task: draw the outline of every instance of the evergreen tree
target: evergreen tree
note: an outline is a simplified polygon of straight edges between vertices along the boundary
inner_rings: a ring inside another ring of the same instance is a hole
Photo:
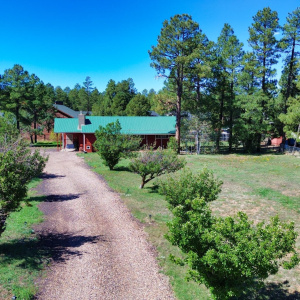
[[[284,61],[285,65],[285,68],[283,73],[285,78],[286,78],[285,82],[282,82],[282,91],[284,95],[286,100],[290,97],[295,97],[300,91],[296,86],[296,78],[298,74],[299,70],[297,67],[297,61],[299,60],[300,54],[299,50],[296,48],[300,46],[300,8],[297,9],[288,15],[287,19],[287,23],[283,27],[283,35],[282,44],[284,51],[287,55]],[[285,109],[284,114],[287,108],[285,105]]]
[[[160,36],[158,36],[158,42],[157,46],[153,46],[149,54],[152,61],[151,66],[155,68],[159,75],[171,80],[176,90],[176,137],[178,144],[178,152],[180,147],[180,136],[181,114],[181,110],[182,100],[185,84],[188,78],[189,72],[188,67],[193,59],[194,52],[197,48],[197,43],[199,40],[199,36],[200,32],[198,23],[194,22],[191,16],[185,14],[180,15],[176,15],[169,20],[164,21]]]
[[[33,87],[31,84],[31,79],[28,71],[24,70],[21,65],[16,64],[12,69],[8,69],[4,71],[4,74],[1,79],[1,83],[3,88],[1,98],[1,107],[4,111],[13,112],[16,118],[16,126],[19,131],[20,129],[20,123],[25,121],[22,115],[22,109],[25,103],[29,100],[32,95],[33,91]]]
[[[44,84],[38,77],[33,74],[31,77],[31,83],[34,87],[33,93],[32,95],[24,107],[26,114],[26,120],[28,125],[28,129],[31,139],[32,144],[37,142],[37,135],[41,135],[44,128],[44,124],[48,119],[52,117],[52,123],[53,121],[53,116],[49,116],[48,114],[52,114],[52,104],[46,96],[47,92],[46,88]],[[34,141],[33,139],[34,136]]]
[[[282,113],[279,117],[280,121],[283,122],[285,131],[289,137],[295,138],[295,135],[300,125],[300,95],[298,94],[295,98],[291,97],[289,99],[287,103],[288,107],[286,113]],[[297,79],[298,79],[297,83],[297,87],[300,91],[300,75],[298,75]],[[296,135],[296,138],[299,142],[300,138],[300,137]]]
[[[131,99],[126,108],[126,115],[129,116],[145,116],[149,115],[150,105],[148,98],[144,95],[140,94],[137,94]]]
[[[81,89],[81,87],[78,83],[74,86],[73,90],[72,88],[68,94],[68,98],[70,103],[70,108],[72,108],[74,110],[79,110],[80,102],[78,94],[80,89]]]
[[[83,83],[84,90],[86,94],[84,98],[83,96],[84,102],[83,104],[82,102],[82,106],[86,107],[82,110],[87,110],[85,111],[90,112],[92,109],[92,104],[93,106],[91,95],[93,91],[95,88],[91,87],[93,86],[93,82],[92,82],[90,77],[88,75]]]
[[[234,34],[233,30],[229,24],[225,24],[219,37],[216,46],[216,55],[217,55],[215,71],[217,82],[216,88],[217,92],[218,109],[217,126],[216,148],[219,152],[219,143],[221,135],[221,130],[223,126],[228,126],[230,130],[229,143],[229,150],[231,152],[233,140],[232,135],[234,120],[234,118],[238,116],[235,104],[236,98],[235,92],[237,85],[237,76],[241,69],[242,58],[244,54],[242,49],[243,45]]]
[[[280,52],[279,44],[275,37],[275,33],[279,32],[280,28],[278,21],[279,20],[278,15],[276,11],[271,11],[270,7],[267,7],[257,13],[253,18],[254,23],[252,25],[249,29],[250,37],[248,41],[251,48],[252,47],[254,53],[259,63],[259,70],[261,81],[261,88],[265,94],[272,94],[275,89],[276,82],[273,78],[275,75],[276,71],[274,67],[277,63],[280,56],[279,50]]]
[[[68,103],[68,96],[66,92],[59,86],[58,85],[55,89],[55,101],[61,102],[65,105],[69,104]]]
[[[279,44],[274,35],[281,29],[278,23],[278,14],[267,7],[257,13],[253,18],[254,21],[249,29],[250,37],[248,41],[253,50],[257,63],[258,71],[257,75],[263,95],[259,91],[255,100],[252,94],[249,100],[253,100],[253,105],[257,107],[256,112],[260,112],[260,116],[258,120],[259,124],[257,132],[254,139],[256,146],[256,150],[260,152],[260,145],[263,134],[270,130],[268,124],[272,124],[274,119],[274,101],[273,97],[275,96],[276,88],[276,81],[274,78],[276,71],[274,67],[280,57],[279,48]]]
[[[189,111],[193,113],[203,112],[206,110],[207,94],[207,90],[211,80],[212,76],[212,56],[214,43],[208,40],[205,34],[199,32],[197,44],[197,49],[193,52],[192,59],[188,68],[188,79],[187,83],[188,89],[184,95],[183,100],[183,109]]]
[[[278,110],[277,115],[280,113],[286,114],[288,112],[289,100],[290,97],[294,98],[300,94],[300,88],[297,87],[297,77],[300,73],[298,61],[300,57],[299,47],[300,45],[300,8],[298,8],[288,15],[286,24],[283,27],[283,37],[281,41],[281,45],[283,49],[283,51],[286,55],[283,61],[284,65],[281,77],[279,84],[280,84],[281,88],[280,94],[277,100],[277,106]],[[286,139],[286,134],[283,126],[290,132],[290,128],[285,124],[280,121],[277,117],[275,120],[276,124],[279,129],[279,133],[278,134],[283,136],[284,140]],[[293,103],[293,100],[289,101]]]

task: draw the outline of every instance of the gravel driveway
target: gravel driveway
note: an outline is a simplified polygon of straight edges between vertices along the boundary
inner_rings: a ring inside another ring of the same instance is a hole
[[[48,300],[111,299],[174,299],[167,277],[160,273],[151,245],[146,241],[147,237],[140,225],[134,220],[130,213],[121,201],[119,195],[108,188],[104,180],[88,168],[82,159],[74,153],[50,151],[43,182],[40,187],[40,191],[47,196],[45,201],[40,207],[46,215],[46,221],[35,229],[43,236],[47,236],[47,241],[53,253],[53,261],[45,278],[39,281],[40,291],[36,299]]]

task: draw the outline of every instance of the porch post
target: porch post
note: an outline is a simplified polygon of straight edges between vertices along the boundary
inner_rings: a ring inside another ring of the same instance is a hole
[[[85,151],[85,134],[83,134],[83,151]]]
[[[62,148],[63,150],[65,145],[64,144],[64,133],[62,133]]]

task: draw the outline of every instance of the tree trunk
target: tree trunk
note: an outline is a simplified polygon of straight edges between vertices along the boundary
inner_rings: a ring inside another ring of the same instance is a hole
[[[177,141],[177,145],[178,149],[177,148],[177,153],[180,154],[180,135],[181,117],[181,107],[182,89],[182,84],[183,83],[179,82],[177,84],[177,95],[176,112],[176,133],[175,137]]]
[[[18,131],[20,131],[20,127],[19,116],[19,104],[17,104],[16,109],[16,123]]]
[[[220,142],[221,132],[223,120],[224,103],[224,99],[225,93],[224,89],[223,87],[221,94],[221,99],[219,115],[219,124],[217,130],[216,147],[216,151],[219,152],[220,150]]]
[[[37,143],[37,136],[36,132],[37,124],[37,115],[35,111],[34,113],[34,142]]]
[[[143,189],[145,184],[146,179],[145,176],[142,176],[142,182],[140,186],[140,189]]]
[[[5,230],[6,224],[6,220],[8,216],[7,213],[5,213],[1,208],[0,213],[0,237]]]
[[[288,77],[287,88],[284,111],[285,115],[287,112],[287,101],[288,99],[291,95],[291,87],[293,78],[293,72],[294,62],[295,50],[296,42],[294,37],[292,49],[291,58],[289,65],[289,72]]]

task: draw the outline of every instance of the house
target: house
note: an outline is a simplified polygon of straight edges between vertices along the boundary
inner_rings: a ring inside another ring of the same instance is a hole
[[[56,111],[55,113],[55,117],[60,118],[77,118],[80,112],[79,111],[75,111],[72,109],[64,105],[63,104],[62,102],[58,101],[52,106],[54,107]],[[82,113],[86,115],[90,115],[92,114],[89,110],[89,112],[83,111]]]
[[[55,118],[54,125],[54,132],[61,134],[62,149],[74,148],[88,152],[94,151],[93,144],[96,141],[95,132],[100,126],[104,127],[108,124],[119,120],[120,124],[122,128],[121,133],[140,136],[142,140],[141,145],[152,145],[155,147],[159,147],[166,148],[170,136],[175,136],[175,128],[176,118],[173,116],[144,117],[140,116],[85,116],[84,114],[80,113],[77,118]]]
[[[53,106],[54,110],[53,111],[53,118],[77,118],[80,112],[79,111],[75,111],[72,109],[64,105],[61,101],[57,101]],[[50,128],[53,127],[53,121],[50,121],[49,125],[45,127],[44,126],[40,124],[36,124],[36,128],[43,128],[43,129],[42,133],[37,136],[37,140],[40,141],[48,141],[50,138]],[[25,138],[30,139],[30,135],[28,133],[24,133]],[[82,112],[85,114],[90,114],[91,116],[91,112]],[[31,126],[32,130],[34,128],[34,124],[32,124]]]

